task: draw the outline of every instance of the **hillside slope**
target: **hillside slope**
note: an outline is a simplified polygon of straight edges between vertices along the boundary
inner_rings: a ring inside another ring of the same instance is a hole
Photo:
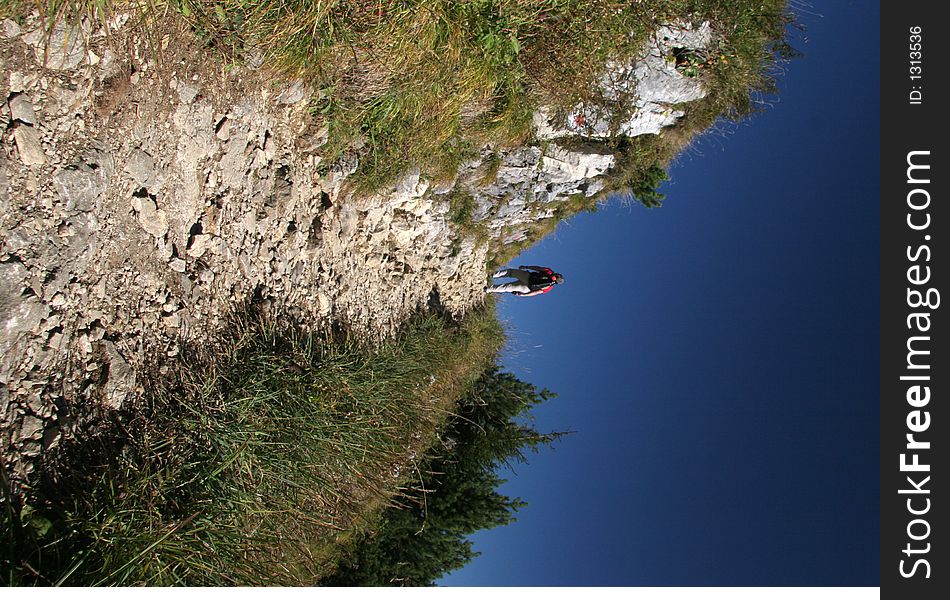
[[[631,54],[613,56],[593,68],[591,94],[565,104],[541,95],[530,115],[530,130],[518,139],[482,139],[447,173],[410,165],[367,191],[360,169],[372,156],[372,139],[352,139],[341,153],[326,105],[328,91],[313,77],[290,77],[250,55],[245,61],[207,50],[204,39],[181,19],[170,18],[142,28],[130,14],[112,12],[106,20],[59,21],[46,33],[39,12],[0,22],[0,305],[0,406],[4,467],[14,489],[27,488],[39,457],[60,445],[87,412],[129,410],[156,376],[176,367],[185,349],[202,348],[212,355],[234,313],[251,303],[269,317],[309,331],[341,327],[370,342],[390,338],[412,315],[433,307],[457,317],[482,304],[487,269],[552,230],[558,221],[604,200],[609,192],[630,190],[631,172],[654,183],[633,190],[646,203],[654,202],[664,163],[724,109],[743,111],[706,72],[739,51],[728,44],[738,25],[680,16],[656,23]],[[771,55],[758,44],[749,56],[757,69],[760,54]]]

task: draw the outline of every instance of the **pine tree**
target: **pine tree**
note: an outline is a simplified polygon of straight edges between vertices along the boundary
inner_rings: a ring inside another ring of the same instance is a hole
[[[535,451],[559,438],[561,433],[541,434],[522,419],[532,407],[552,397],[553,393],[536,387],[494,367],[484,374],[460,403],[457,416],[451,420],[437,445],[420,467],[422,482],[406,490],[398,500],[399,506],[387,509],[378,532],[361,540],[333,577],[320,582],[324,585],[354,586],[431,585],[444,574],[462,567],[477,555],[466,538],[477,531],[513,522],[515,512],[526,505],[522,500],[505,496],[495,491],[504,481],[496,472],[502,466],[525,461],[527,450]]]

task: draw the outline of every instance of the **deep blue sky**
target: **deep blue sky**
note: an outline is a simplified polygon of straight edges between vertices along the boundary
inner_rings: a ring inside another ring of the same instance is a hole
[[[539,298],[505,298],[499,311],[512,332],[503,365],[522,378],[559,394],[535,412],[538,429],[576,432],[517,468],[501,491],[529,502],[514,524],[473,536],[480,558],[440,582],[445,585],[638,586],[697,585],[879,585],[879,5],[833,2],[798,13],[807,30],[795,40],[806,56],[789,64],[775,106],[726,135],[708,135],[671,167],[664,206],[654,210],[612,202],[595,214],[578,215],[512,264],[546,264],[566,274],[566,284]]]

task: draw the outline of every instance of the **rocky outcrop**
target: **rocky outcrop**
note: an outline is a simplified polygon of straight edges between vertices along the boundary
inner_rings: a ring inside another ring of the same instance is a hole
[[[538,139],[550,139],[574,135],[588,138],[605,139],[621,135],[631,137],[649,134],[657,134],[686,113],[677,106],[704,98],[707,93],[700,78],[687,76],[690,57],[703,54],[712,41],[712,31],[708,21],[698,25],[684,24],[662,26],[655,32],[637,57],[628,60],[608,62],[600,79],[599,92],[605,101],[597,105],[579,104],[566,114],[559,116],[549,108],[543,108],[536,113],[534,120]]]
[[[527,224],[555,215],[557,204],[576,194],[592,197],[603,189],[601,177],[614,166],[614,157],[599,142],[620,136],[656,135],[684,115],[683,104],[704,98],[707,93],[701,78],[688,76],[678,63],[691,54],[702,54],[712,41],[712,31],[708,21],[695,26],[689,24],[669,25],[658,29],[634,59],[608,62],[600,79],[600,94],[608,102],[596,105],[578,104],[564,115],[549,107],[541,107],[534,115],[535,136],[542,143],[501,153],[497,179],[488,185],[477,180],[465,183],[465,188],[478,200],[477,220],[484,220],[492,233],[492,237],[502,243],[520,241],[527,235]]]
[[[358,195],[347,180],[359,164],[355,155],[327,165],[321,152],[328,133],[307,111],[311,92],[302,81],[278,83],[256,69],[196,64],[187,34],[169,34],[160,40],[161,60],[115,17],[110,37],[96,28],[56,26],[49,41],[33,24],[2,23],[0,52],[0,422],[5,467],[16,482],[28,481],[37,454],[58,444],[74,407],[88,402],[112,411],[126,405],[148,385],[141,368],[175,358],[185,344],[213,344],[233,309],[255,297],[275,313],[314,329],[339,323],[371,339],[389,336],[407,317],[437,298],[442,308],[460,314],[481,302],[488,248],[522,239],[527,225],[552,216],[558,204],[579,193],[587,198],[599,192],[615,158],[596,142],[601,136],[657,130],[677,114],[674,105],[702,95],[694,80],[686,81],[666,59],[672,44],[707,42],[709,27],[672,29],[644,51],[645,62],[611,65],[603,81],[606,93],[631,94],[633,113],[614,130],[615,117],[602,115],[578,129],[585,106],[558,123],[542,110],[536,118],[539,142],[512,150],[485,148],[480,158],[462,167],[454,182],[436,185],[412,171],[390,188]],[[487,231],[487,242],[455,229],[449,217],[453,195],[461,191],[475,199],[472,219]]]

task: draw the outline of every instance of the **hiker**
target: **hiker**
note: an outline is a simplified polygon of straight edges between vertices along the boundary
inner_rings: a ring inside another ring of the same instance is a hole
[[[518,280],[513,282],[490,285],[485,288],[486,293],[511,293],[518,296],[527,297],[546,293],[552,289],[554,285],[564,283],[564,276],[549,268],[537,266],[526,266],[522,265],[515,269],[502,269],[493,274],[492,278],[510,277]]]

